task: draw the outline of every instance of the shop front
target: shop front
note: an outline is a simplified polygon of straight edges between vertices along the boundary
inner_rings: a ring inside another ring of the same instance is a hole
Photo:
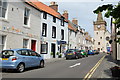
[[[65,41],[57,41],[58,47],[58,51],[63,54],[66,52],[67,48],[67,42]]]

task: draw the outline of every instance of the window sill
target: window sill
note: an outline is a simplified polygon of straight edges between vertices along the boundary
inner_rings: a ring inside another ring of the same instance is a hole
[[[30,29],[30,26],[26,25],[23,25],[24,28]]]
[[[42,37],[48,37],[43,35],[42,35]]]
[[[9,23],[9,21],[8,20],[4,18],[0,18],[0,21],[3,21]]]
[[[54,39],[56,39],[56,37],[51,37]]]

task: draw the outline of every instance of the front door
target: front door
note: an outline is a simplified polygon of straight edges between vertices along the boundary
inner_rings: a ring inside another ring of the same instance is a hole
[[[34,51],[36,51],[36,40],[32,40],[31,43],[31,49]]]
[[[51,46],[51,52],[53,52],[53,58],[55,58],[55,44],[52,43]]]

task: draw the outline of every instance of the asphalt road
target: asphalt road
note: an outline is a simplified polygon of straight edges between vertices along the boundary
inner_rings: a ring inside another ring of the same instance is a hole
[[[105,54],[101,53],[101,54],[91,56],[83,58],[78,59],[68,60],[63,59],[58,61],[52,62],[48,62],[46,63],[44,68],[31,68],[26,70],[25,72],[21,73],[17,73],[13,71],[6,71],[2,73],[2,77],[5,78],[84,78],[86,75],[96,64]]]

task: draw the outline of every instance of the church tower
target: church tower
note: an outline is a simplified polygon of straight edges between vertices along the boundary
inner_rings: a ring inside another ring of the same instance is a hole
[[[105,51],[106,53],[106,44],[105,46],[106,42],[105,44],[106,38],[105,40],[106,28],[106,21],[103,20],[102,14],[100,11],[97,16],[97,19],[94,23],[93,21],[94,29],[94,40],[95,38],[94,48],[95,50],[99,50],[101,52]]]

